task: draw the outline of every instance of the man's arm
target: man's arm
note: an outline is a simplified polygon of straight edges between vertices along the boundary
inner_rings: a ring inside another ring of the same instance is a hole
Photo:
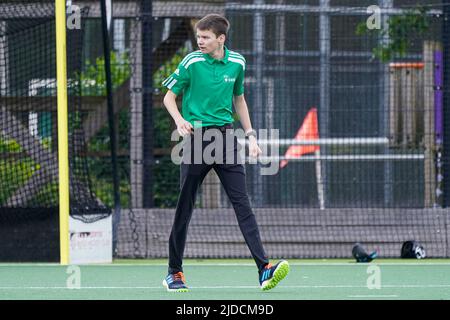
[[[234,96],[234,105],[237,113],[238,113],[240,121],[245,132],[246,133],[247,133],[252,130],[252,127],[248,109],[248,107],[243,94],[238,96]]]
[[[163,103],[175,122],[176,126],[177,126],[177,130],[181,136],[184,136],[189,134],[192,132],[193,128],[191,124],[183,118],[177,107],[176,100],[177,95],[169,89],[168,91],[164,97],[163,102]]]
[[[243,94],[238,96],[234,96],[234,103],[237,114],[238,113],[240,121],[244,130],[246,134],[252,130],[253,130],[249,114],[248,107]],[[249,138],[249,155],[252,157],[256,157],[262,153],[262,151],[259,147],[257,143],[256,136],[255,138],[252,134]]]

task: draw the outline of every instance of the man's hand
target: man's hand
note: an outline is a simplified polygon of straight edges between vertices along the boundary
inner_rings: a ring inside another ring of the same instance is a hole
[[[253,136],[249,136],[249,156],[255,158],[262,154],[262,150],[258,146],[256,138]]]
[[[177,130],[179,134],[183,137],[189,135],[193,132],[193,126],[189,122],[182,118],[181,120],[176,121]]]

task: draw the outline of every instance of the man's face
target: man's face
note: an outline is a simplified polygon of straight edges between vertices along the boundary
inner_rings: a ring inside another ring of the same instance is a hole
[[[212,31],[208,30],[198,30],[197,28],[197,43],[202,53],[208,54],[212,53],[217,50],[223,45],[225,40],[225,36],[221,34],[218,38]]]

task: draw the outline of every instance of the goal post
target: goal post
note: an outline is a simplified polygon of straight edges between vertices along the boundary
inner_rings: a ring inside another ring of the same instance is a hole
[[[68,131],[67,76],[66,51],[66,11],[65,0],[55,0],[56,38],[55,36],[57,71],[57,104],[58,138],[58,159],[59,181],[59,215],[60,237],[60,263],[67,266],[70,262],[69,247],[69,173],[68,138]]]

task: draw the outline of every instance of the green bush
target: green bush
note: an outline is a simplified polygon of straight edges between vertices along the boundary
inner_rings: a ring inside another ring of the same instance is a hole
[[[27,180],[33,175],[35,171],[39,170],[39,165],[29,158],[24,158],[20,159],[0,159],[0,204],[4,204],[8,198],[12,196],[17,189],[24,185]]]
[[[102,56],[97,58],[93,64],[88,60],[86,60],[83,72],[75,75],[75,79],[81,82],[81,90],[83,96],[106,96],[106,86],[105,63],[104,57]],[[110,55],[111,71],[111,75],[113,90],[120,86],[123,83],[131,77],[131,68],[128,53],[126,52],[119,54],[112,51]]]
[[[21,152],[22,150],[21,146],[14,140],[12,139],[7,139],[0,137],[0,153],[6,153],[6,152],[10,153],[15,152]]]

